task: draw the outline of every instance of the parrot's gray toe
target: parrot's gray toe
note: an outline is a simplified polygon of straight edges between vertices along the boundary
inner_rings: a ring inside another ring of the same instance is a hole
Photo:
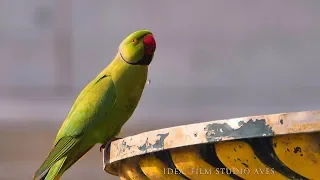
[[[103,148],[104,150],[106,145],[104,144],[100,146],[100,152],[102,152]]]

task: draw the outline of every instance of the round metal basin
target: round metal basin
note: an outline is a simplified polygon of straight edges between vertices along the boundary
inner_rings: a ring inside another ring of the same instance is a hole
[[[178,179],[205,180],[220,179],[224,180],[245,179],[251,180],[278,179],[284,180],[293,179],[308,179],[319,180],[320,160],[320,111],[307,111],[303,112],[296,112],[245,117],[199,123],[156,130],[147,132],[117,140],[112,142],[110,148],[103,151],[103,164],[105,172],[115,175],[124,180],[145,180],[149,179],[172,180]]]

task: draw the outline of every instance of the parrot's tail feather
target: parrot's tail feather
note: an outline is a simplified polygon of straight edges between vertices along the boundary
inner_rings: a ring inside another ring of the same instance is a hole
[[[68,136],[61,138],[51,151],[46,159],[41,166],[36,172],[34,175],[33,179],[35,180],[44,175],[46,175],[46,171],[47,173],[49,169],[61,159],[65,157],[70,150],[71,149],[79,142],[81,138],[77,138],[69,136]]]
[[[37,176],[34,175],[33,178],[33,180],[44,180],[48,173],[50,169],[47,169],[47,170]]]
[[[75,163],[89,151],[93,146],[92,146],[81,152],[79,152],[79,151],[73,154],[73,153],[67,155],[62,158],[58,161],[44,173],[43,172],[40,177],[39,175],[36,180],[55,180],[59,179],[61,175]]]
[[[64,171],[62,169],[63,166],[67,157],[65,157],[61,159],[57,162],[51,167],[46,171],[47,172],[40,175],[42,176],[39,176],[33,179],[40,180],[58,180]]]
[[[66,162],[67,156],[64,157],[54,164],[50,169],[47,175],[46,175],[44,180],[58,180],[63,173],[64,172],[63,167],[64,166]]]
[[[45,180],[45,179],[47,175],[49,170],[47,170],[47,172],[42,174],[39,178],[38,176],[38,179],[35,180]]]

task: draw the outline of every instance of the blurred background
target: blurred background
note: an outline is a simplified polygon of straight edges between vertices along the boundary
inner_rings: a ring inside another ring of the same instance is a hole
[[[55,136],[77,95],[85,85],[95,77],[113,58],[121,41],[129,34],[139,29],[150,29],[154,33],[157,43],[157,50],[150,69],[149,77],[151,84],[147,85],[139,105],[134,115],[122,130],[122,136],[133,135],[145,131],[178,125],[245,116],[294,111],[315,110],[320,109],[320,60],[320,1],[300,1],[296,0],[286,1],[232,1],[234,2],[205,0],[199,1],[154,1],[138,0],[134,1],[78,0],[0,0],[0,180],[23,180],[31,179],[34,172],[43,161],[50,150]],[[70,180],[77,179],[117,179],[106,174],[102,169],[102,158],[97,146],[72,168],[66,172],[62,179]]]

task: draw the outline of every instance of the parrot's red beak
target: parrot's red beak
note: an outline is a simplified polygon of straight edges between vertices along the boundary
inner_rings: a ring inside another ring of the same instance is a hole
[[[148,54],[153,54],[156,48],[156,43],[154,38],[152,34],[149,34],[145,36],[143,41],[145,48],[145,53]]]

